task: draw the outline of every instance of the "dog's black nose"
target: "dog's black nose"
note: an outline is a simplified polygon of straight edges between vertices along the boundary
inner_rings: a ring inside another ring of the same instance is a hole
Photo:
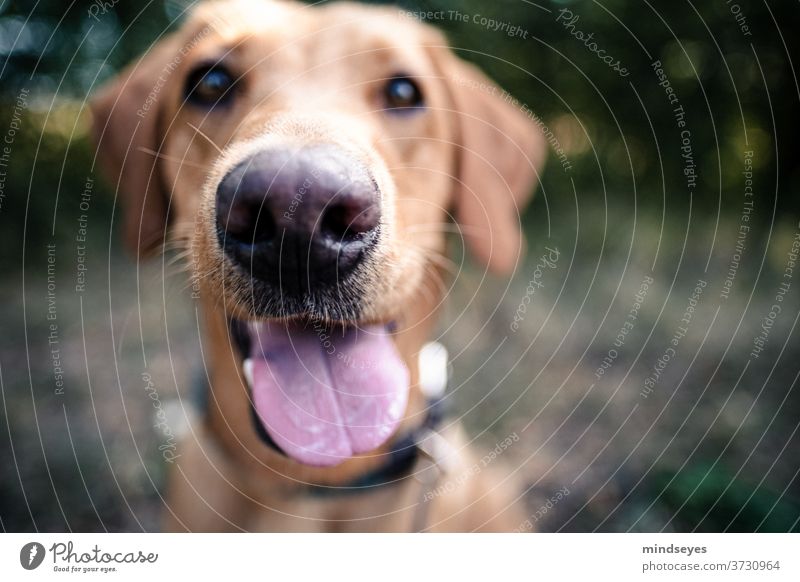
[[[216,217],[220,244],[230,258],[253,277],[279,286],[283,293],[296,294],[320,284],[335,284],[351,273],[377,242],[380,219],[380,194],[377,185],[366,167],[343,150],[331,145],[317,145],[295,150],[264,150],[243,161],[223,178],[217,189]]]

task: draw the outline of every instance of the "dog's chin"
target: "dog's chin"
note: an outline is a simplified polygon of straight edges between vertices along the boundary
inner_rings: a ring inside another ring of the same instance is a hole
[[[229,319],[231,334],[242,357],[242,372],[250,390],[252,416],[256,431],[266,445],[301,464],[320,467],[335,466],[354,456],[368,453],[380,447],[393,435],[405,413],[409,391],[409,373],[396,348],[392,337],[394,326],[393,322],[370,323],[343,317],[353,315],[351,306],[340,306],[338,311],[327,304],[325,315],[308,309],[309,301],[302,301],[267,317]]]

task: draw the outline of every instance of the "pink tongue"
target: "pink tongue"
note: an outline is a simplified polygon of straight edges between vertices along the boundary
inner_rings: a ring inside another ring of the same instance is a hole
[[[318,466],[333,466],[356,454],[368,452],[380,446],[392,435],[405,411],[409,389],[409,374],[383,326],[325,329],[312,323],[261,322],[251,325],[253,372],[253,400],[257,414],[267,432],[286,454],[302,463]]]

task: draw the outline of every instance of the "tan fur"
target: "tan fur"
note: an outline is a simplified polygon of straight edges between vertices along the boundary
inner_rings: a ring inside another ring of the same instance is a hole
[[[325,469],[302,466],[265,447],[252,428],[248,390],[241,376],[241,362],[227,331],[226,316],[253,317],[243,293],[247,282],[230,269],[214,237],[214,192],[221,177],[245,156],[269,143],[292,145],[326,142],[338,145],[370,166],[383,194],[382,240],[378,255],[362,276],[367,289],[361,322],[398,321],[397,346],[412,375],[412,393],[400,433],[421,423],[425,404],[417,386],[417,354],[433,329],[436,309],[443,298],[442,267],[450,212],[463,227],[465,241],[476,257],[495,272],[512,272],[522,251],[517,212],[531,194],[545,149],[541,134],[525,115],[501,97],[488,78],[453,55],[439,31],[401,16],[397,10],[344,3],[316,7],[263,0],[231,0],[202,4],[179,31],[161,41],[99,94],[92,105],[102,161],[126,206],[124,238],[130,248],[145,255],[157,248],[165,233],[188,245],[191,268],[201,291],[205,330],[203,345],[211,381],[210,411],[206,422],[182,445],[182,454],[170,478],[166,527],[171,530],[362,531],[406,531],[419,500],[420,484],[414,479],[353,497],[312,498],[304,492],[304,483],[334,484],[347,482],[384,462],[382,449]],[[483,471],[449,493],[430,500],[429,528],[434,531],[510,530],[520,524],[513,501],[518,493],[510,483],[499,484]],[[222,57],[241,79],[241,92],[227,111],[201,112],[182,102],[183,82],[194,63]],[[424,114],[393,119],[381,112],[378,98],[381,82],[399,71],[419,79],[428,106]],[[455,475],[468,471],[476,459],[455,429],[450,444],[459,452]]]

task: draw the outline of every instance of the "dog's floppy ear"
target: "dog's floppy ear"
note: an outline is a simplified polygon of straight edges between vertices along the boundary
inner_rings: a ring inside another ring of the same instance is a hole
[[[457,132],[457,168],[454,200],[455,218],[461,224],[465,241],[474,255],[496,274],[511,274],[524,251],[524,239],[520,229],[519,214],[532,195],[547,153],[547,144],[542,132],[532,119],[530,111],[502,90],[476,67],[459,59],[448,49],[437,49],[440,69],[450,92]]]
[[[123,208],[123,237],[125,245],[134,255],[145,256],[154,252],[163,243],[168,220],[168,200],[157,161],[157,153],[161,145],[159,100],[164,99],[164,84],[169,82],[170,64],[177,58],[179,47],[176,37],[168,37],[159,41],[139,60],[130,65],[113,80],[98,91],[91,101],[92,131],[97,148],[97,158],[103,172],[120,194]]]

